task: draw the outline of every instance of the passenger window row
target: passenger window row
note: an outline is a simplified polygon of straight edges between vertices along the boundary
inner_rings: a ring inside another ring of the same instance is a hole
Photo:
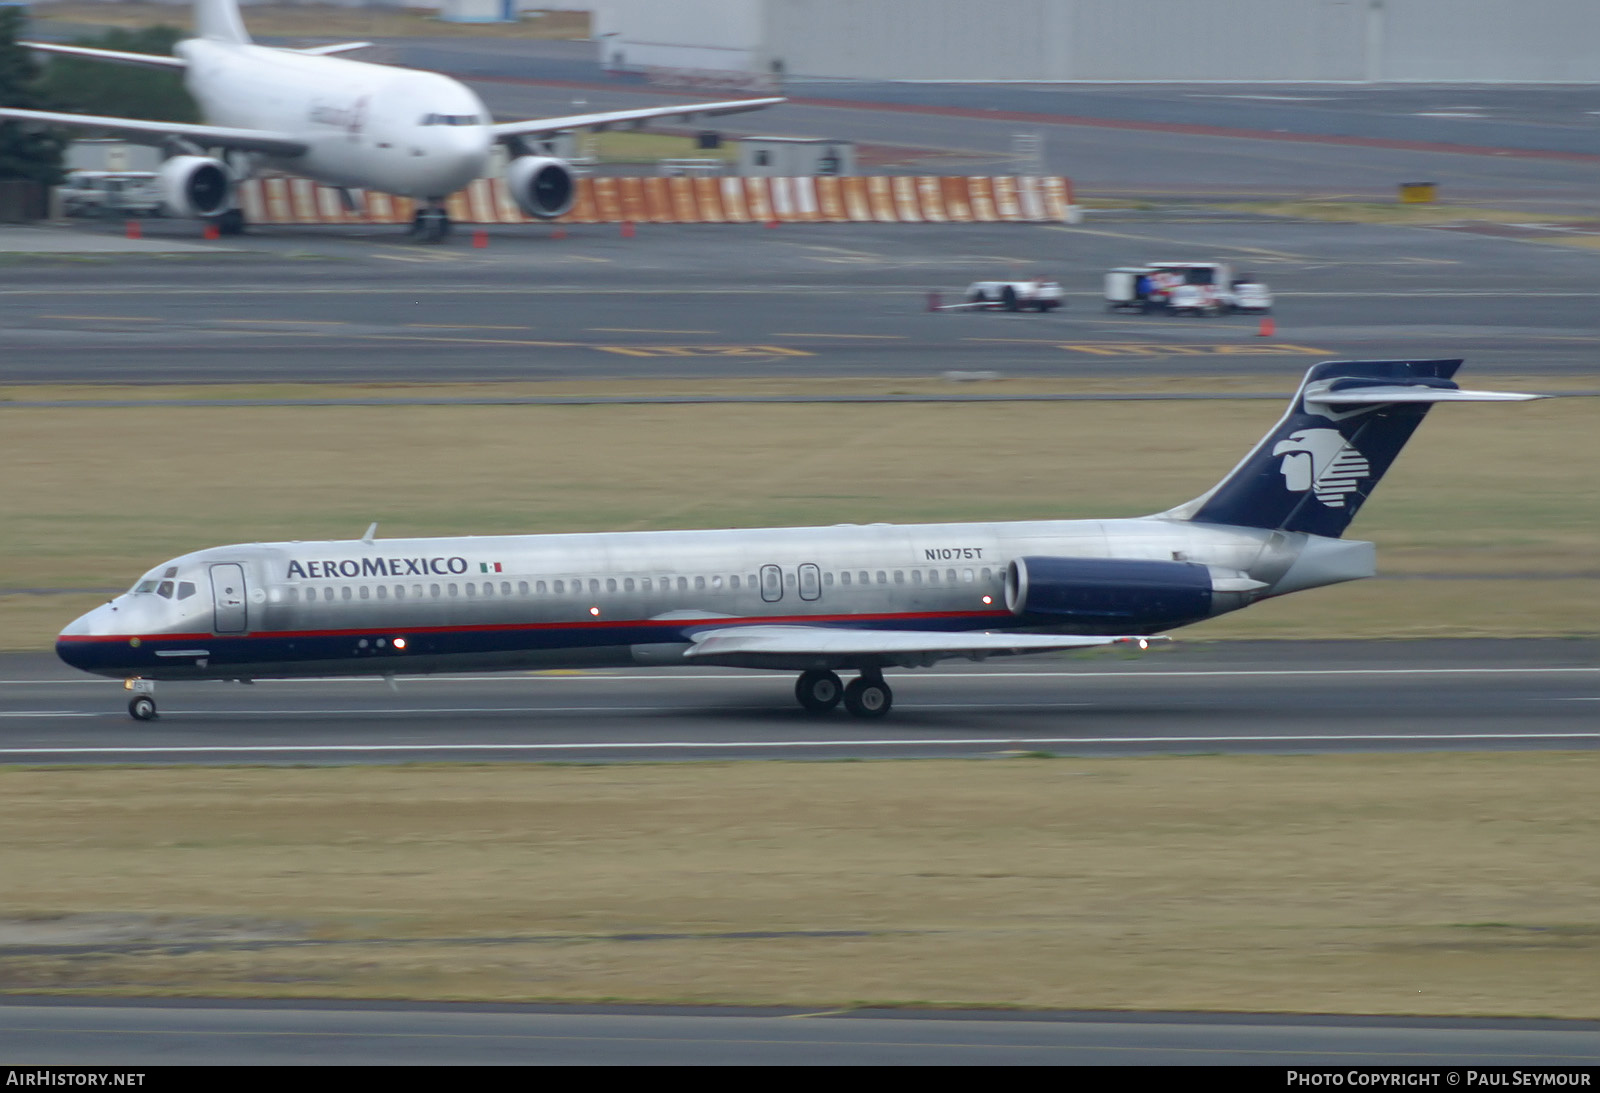
[[[994,581],[994,571],[988,567],[980,569],[847,570],[822,572],[810,564],[799,567],[799,574],[772,566],[764,567],[760,581],[756,575],[733,575],[602,578],[571,578],[525,581],[454,582],[421,584],[320,586],[303,588],[289,586],[271,591],[272,602],[304,603],[367,600],[509,599],[514,596],[573,596],[583,599],[604,594],[666,594],[692,591],[717,593],[759,589],[768,601],[782,599],[784,589],[798,590],[803,599],[817,599],[823,587],[860,588],[894,585],[952,586]],[[142,584],[138,590],[171,596],[171,581],[149,590]],[[178,587],[179,600],[194,594],[195,585],[184,581]]]

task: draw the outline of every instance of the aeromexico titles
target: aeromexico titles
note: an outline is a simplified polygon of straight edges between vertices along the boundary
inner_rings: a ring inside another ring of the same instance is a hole
[[[1439,402],[1524,400],[1536,395],[1462,390],[1452,381],[1460,360],[1328,362],[1311,367],[1278,424],[1211,491],[1168,511],[1136,519],[885,525],[380,540],[373,526],[361,540],[242,544],[201,550],[155,566],[128,591],[66,626],[57,642],[58,655],[76,668],[126,680],[134,718],[154,717],[154,681],[346,676],[641,665],[716,665],[797,672],[796,698],[807,709],[823,713],[842,703],[857,717],[881,717],[893,703],[884,668],[1149,640],[1151,635],[1243,608],[1264,598],[1374,575],[1375,545],[1340,537],[1432,405]]]
[[[562,132],[641,124],[655,118],[693,119],[758,109],[785,101],[779,97],[716,101],[497,123],[471,89],[441,74],[334,57],[372,44],[361,41],[293,50],[255,45],[246,32],[235,0],[193,0],[197,37],[179,42],[172,57],[36,42],[23,43],[40,52],[180,71],[207,123],[189,124],[0,107],[0,118],[108,132],[165,150],[158,178],[171,213],[213,221],[225,235],[242,231],[245,218],[236,203],[236,183],[259,169],[278,170],[340,187],[348,208],[357,208],[357,191],[370,190],[415,198],[420,202],[412,232],[435,242],[449,231],[444,199],[486,173],[494,144],[504,144],[511,157],[504,176],[508,189],[524,214],[549,219],[569,211],[577,197],[572,169],[565,161],[540,151],[536,138]]]

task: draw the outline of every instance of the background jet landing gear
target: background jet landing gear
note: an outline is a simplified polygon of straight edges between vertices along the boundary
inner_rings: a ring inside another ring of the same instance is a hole
[[[424,208],[420,209],[415,213],[410,233],[415,238],[424,243],[440,243],[450,234],[451,221],[444,207],[436,202],[431,202]]]
[[[154,681],[136,678],[125,681],[125,688],[134,693],[127,706],[129,715],[134,719],[140,721],[148,721],[156,719],[158,714],[154,696]]]
[[[892,706],[893,696],[879,669],[865,669],[858,678],[842,688],[840,679],[834,672],[823,670],[810,670],[801,674],[797,681],[795,691],[798,703],[809,712],[821,714],[831,711],[842,701],[849,712],[858,718],[873,719],[885,716]]]

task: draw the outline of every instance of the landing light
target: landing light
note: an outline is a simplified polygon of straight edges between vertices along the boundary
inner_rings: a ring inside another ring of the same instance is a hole
[[[982,598],[982,602],[987,605],[993,603],[991,595],[984,595]]]
[[[589,613],[593,616],[600,616],[600,610],[597,605],[589,609]]]
[[[1141,650],[1147,650],[1149,647],[1149,642],[1144,638],[1140,638],[1138,641],[1138,645]]]
[[[396,637],[392,639],[392,646],[398,650],[404,650],[407,646],[407,640],[403,637]]]

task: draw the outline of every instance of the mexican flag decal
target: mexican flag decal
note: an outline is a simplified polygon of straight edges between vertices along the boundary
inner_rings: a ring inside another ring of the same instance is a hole
[[[480,562],[480,572],[493,572],[498,573],[503,572],[502,563],[498,562],[489,563],[485,562]]]

